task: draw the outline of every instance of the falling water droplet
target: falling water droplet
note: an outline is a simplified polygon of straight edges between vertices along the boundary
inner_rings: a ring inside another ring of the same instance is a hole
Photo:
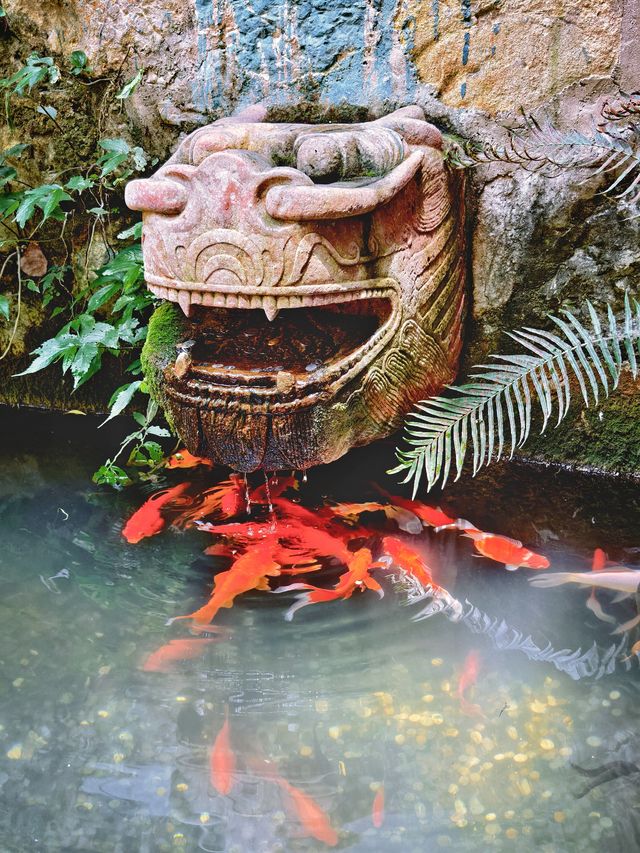
[[[306,470],[303,470],[302,475],[302,481],[303,483],[307,483],[308,479]]]
[[[249,487],[248,480],[246,472],[243,473],[245,492],[246,509],[247,515],[251,515],[251,500],[249,491]]]
[[[265,483],[265,488],[266,496],[267,500],[268,510],[271,515],[273,514],[273,506],[271,496],[270,484],[269,480],[269,476],[267,472],[263,470],[263,472]]]

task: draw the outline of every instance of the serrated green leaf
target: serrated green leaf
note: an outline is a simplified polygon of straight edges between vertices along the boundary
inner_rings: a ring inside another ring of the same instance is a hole
[[[118,388],[112,397],[109,403],[109,415],[100,425],[100,427],[123,412],[129,404],[136,393],[142,384],[141,380],[137,380]]]
[[[95,182],[87,178],[78,175],[70,178],[67,182],[66,187],[71,190],[81,192],[94,186],[95,186]]]

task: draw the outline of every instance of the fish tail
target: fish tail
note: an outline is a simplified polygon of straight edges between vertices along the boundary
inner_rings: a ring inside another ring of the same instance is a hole
[[[621,624],[614,630],[611,633],[615,635],[624,633],[630,630],[640,624],[640,614],[630,620],[626,622]]]
[[[552,574],[548,574],[543,576],[531,578],[529,582],[533,586],[542,588],[559,586],[568,583],[575,582],[575,574],[571,572],[557,572]]]
[[[307,592],[297,597],[295,602],[290,607],[285,614],[284,619],[289,622],[292,621],[295,614],[298,610],[314,602],[310,601],[310,593]]]
[[[615,618],[605,612],[597,598],[594,590],[592,589],[591,593],[586,603],[586,607],[601,621],[615,624]]]

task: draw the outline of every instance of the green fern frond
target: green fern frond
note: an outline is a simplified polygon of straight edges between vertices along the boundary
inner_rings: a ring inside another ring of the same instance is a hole
[[[491,356],[492,363],[477,366],[466,384],[447,387],[451,395],[434,397],[419,403],[406,423],[404,438],[409,449],[397,450],[398,465],[388,473],[405,473],[404,482],[413,481],[414,496],[424,475],[429,490],[439,483],[444,486],[452,473],[459,479],[468,453],[472,455],[472,476],[483,467],[507,454],[512,457],[516,449],[522,446],[530,433],[534,403],[541,409],[543,433],[553,417],[557,426],[567,414],[571,401],[573,376],[586,407],[608,396],[618,385],[623,365],[627,364],[634,378],[638,376],[640,351],[640,303],[626,294],[623,319],[617,320],[610,307],[605,321],[599,318],[592,304],[587,302],[590,324],[585,326],[567,309],[560,316],[548,315],[556,328],[554,332],[526,327],[508,335],[526,351],[519,354]]]
[[[636,124],[629,124],[623,131],[604,126],[588,135],[577,130],[561,131],[548,122],[540,123],[532,115],[525,115],[523,127],[517,128],[505,128],[509,136],[504,146],[470,141],[448,152],[448,159],[455,167],[462,168],[493,162],[500,162],[516,165],[528,171],[552,178],[568,170],[589,169],[592,177],[604,174],[613,174],[612,180],[603,192],[629,205],[636,205],[640,200],[640,151],[639,130]],[[635,102],[629,101],[626,105],[628,111],[635,107]]]

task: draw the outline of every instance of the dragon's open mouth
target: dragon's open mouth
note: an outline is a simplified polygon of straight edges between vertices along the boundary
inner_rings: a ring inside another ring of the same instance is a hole
[[[244,297],[242,307],[196,307],[190,311],[188,338],[177,348],[187,353],[188,369],[184,370],[185,357],[179,355],[175,366],[167,370],[168,392],[175,399],[209,408],[230,409],[247,406],[254,412],[283,413],[297,407],[314,403],[327,394],[332,394],[373,360],[394,333],[399,319],[397,285],[392,279],[370,282],[376,286],[367,288],[368,282],[359,282],[357,286],[335,288],[314,288],[314,295],[298,292],[296,296],[277,297],[254,294]]]

